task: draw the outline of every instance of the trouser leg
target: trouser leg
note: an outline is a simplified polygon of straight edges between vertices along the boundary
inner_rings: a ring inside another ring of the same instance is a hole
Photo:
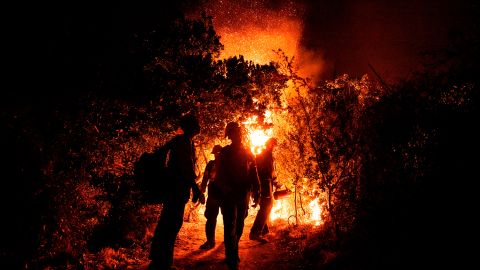
[[[261,234],[264,235],[269,233],[269,227],[268,225],[272,208],[273,208],[273,200],[270,198],[271,199],[267,200],[265,207],[266,212],[264,225],[262,231],[261,229]]]
[[[267,221],[264,226],[262,230],[261,235],[265,235],[269,233],[268,220],[267,218]]]
[[[215,231],[218,213],[219,213],[219,203],[218,199],[214,198],[212,197],[214,196],[210,196],[207,200],[205,214],[206,219],[207,217],[206,228],[205,226],[207,241],[213,243],[215,242]]]
[[[209,218],[211,219],[207,219],[206,226],[206,232],[207,242],[214,243],[215,241],[215,236],[216,222],[216,218]]]
[[[183,223],[183,219],[185,203],[181,202],[168,202],[164,203],[163,207],[152,241],[149,259],[155,261],[157,265],[164,267],[170,267],[173,262],[175,240]]]
[[[269,217],[273,204],[272,199],[270,198],[262,198],[260,204],[260,208],[257,214],[251,229],[250,234],[252,236],[260,236],[262,233]],[[268,226],[267,229],[268,231]]]
[[[237,242],[238,243],[243,233],[244,225],[245,218],[248,216],[248,207],[249,197],[247,197],[238,203],[236,208],[237,212],[236,228]]]
[[[236,224],[237,216],[237,211],[235,203],[232,201],[228,201],[223,203],[222,204],[221,209],[223,217],[224,227],[224,239],[225,249],[226,261],[229,267],[235,267],[238,263],[238,244]]]

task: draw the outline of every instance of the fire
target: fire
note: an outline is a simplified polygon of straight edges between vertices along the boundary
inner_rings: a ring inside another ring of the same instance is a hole
[[[317,226],[321,225],[321,209],[317,199],[313,199],[309,204],[309,205],[311,212],[310,219],[313,223],[314,221],[314,225]]]
[[[243,1],[229,0],[208,0],[197,9],[191,10],[189,16],[194,17],[203,11],[212,16],[216,32],[220,35],[224,48],[219,58],[224,59],[235,56],[243,55],[245,59],[260,64],[267,64],[273,61],[281,61],[275,51],[280,49],[289,57],[295,57],[299,75],[316,79],[324,70],[325,61],[321,53],[306,48],[301,45],[305,7],[298,1],[276,1],[276,2],[257,0],[248,1],[248,4]]]
[[[277,200],[273,202],[272,212],[270,212],[270,221],[274,221],[278,219],[281,219],[286,220],[291,214],[289,213],[290,207],[289,202],[285,200]]]
[[[251,152],[256,155],[260,154],[265,147],[266,141],[273,136],[273,129],[270,127],[265,128],[263,123],[259,123],[258,116],[252,116],[243,122],[247,132],[247,139],[250,145]],[[265,122],[271,122],[272,115],[270,111],[266,111],[264,115]]]
[[[243,55],[245,59],[260,64],[267,64],[271,62],[280,60],[274,51],[280,49],[289,57],[294,57],[298,60],[299,75],[316,77],[320,72],[324,63],[321,56],[307,50],[300,45],[303,29],[302,20],[304,13],[303,6],[297,1],[280,1],[274,6],[273,2],[257,0],[249,1],[248,5],[244,1],[222,0],[210,0],[204,2],[200,9],[192,10],[189,16],[196,17],[201,10],[212,16],[216,32],[220,35],[224,49],[221,53],[220,60],[235,56]],[[317,225],[321,225],[321,208],[317,197],[312,200],[306,198],[291,196],[274,201],[269,221],[285,220],[290,223],[293,216],[295,222],[299,222]],[[258,155],[264,150],[266,141],[273,136],[272,119],[272,112],[266,111],[264,117],[252,116],[242,122],[246,130],[246,140],[253,154]]]
[[[297,50],[298,31],[293,23],[286,23],[283,25],[279,25],[277,29],[266,29],[261,27],[253,26],[246,27],[243,29],[235,30],[228,28],[219,28],[219,32],[222,33],[224,49],[221,54],[221,58],[226,58],[238,55],[243,55],[247,59],[262,64],[267,64],[271,61],[277,59],[274,50],[282,49],[289,55],[295,55]],[[281,32],[285,33],[282,35],[278,34]]]
[[[322,224],[321,215],[321,208],[317,197],[309,201],[304,202],[305,198],[297,198],[297,204],[296,206],[294,196],[290,196],[285,198],[274,201],[270,215],[270,221],[272,222],[278,220],[285,220],[289,222],[297,222],[299,221],[306,224],[311,224],[318,226]],[[247,132],[247,138],[251,151],[257,156],[265,147],[266,141],[273,136],[273,129],[271,125],[274,115],[268,109],[260,120],[257,116],[251,116],[242,122]],[[303,205],[308,205],[307,211],[303,210],[302,204],[303,203],[307,203]],[[290,220],[293,216],[294,220]],[[302,202],[298,201],[298,200],[302,200]]]
[[[271,136],[267,135],[265,131],[261,130],[254,130],[249,134],[250,138],[251,149],[252,153],[257,154],[261,153],[261,152],[264,148],[266,142],[270,137]]]
[[[274,50],[282,49],[289,56],[297,55],[302,31],[302,24],[303,8],[297,3],[287,1],[272,5],[264,1],[257,0],[251,1],[247,4],[243,1],[225,0],[212,0],[207,2],[200,8],[213,16],[215,29],[221,37],[221,41],[224,47],[220,57],[224,59],[234,56],[243,55],[247,60],[251,60],[260,64],[268,64],[273,60],[277,60]]]
[[[300,205],[297,205],[297,211],[295,211],[295,207],[294,198],[286,199],[275,200],[273,204],[272,210],[270,214],[270,221],[273,222],[279,220],[286,220],[290,223],[291,222],[300,222],[304,224],[312,224],[315,226],[319,226],[322,224],[321,213],[321,206],[319,205],[318,198],[315,198],[308,203],[308,211],[303,210]],[[295,213],[298,215],[295,218]]]

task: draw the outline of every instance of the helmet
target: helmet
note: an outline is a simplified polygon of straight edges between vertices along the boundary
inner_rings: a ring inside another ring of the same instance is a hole
[[[238,123],[236,122],[229,122],[226,127],[225,130],[225,137],[230,138],[230,140],[235,133],[241,134],[241,129]]]
[[[215,154],[219,153],[222,149],[223,148],[219,145],[215,145],[212,150],[211,154]]]

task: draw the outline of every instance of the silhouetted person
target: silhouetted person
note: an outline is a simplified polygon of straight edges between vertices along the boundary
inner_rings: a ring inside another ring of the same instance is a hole
[[[217,217],[219,212],[220,206],[220,192],[215,182],[216,170],[215,164],[222,148],[220,145],[215,145],[213,148],[211,153],[214,154],[215,158],[214,160],[210,160],[207,164],[204,172],[202,182],[200,188],[201,192],[204,193],[208,184],[208,195],[206,205],[206,209],[204,214],[207,219],[205,230],[207,239],[205,243],[200,246],[200,249],[205,249],[207,250],[213,248],[215,245],[215,232]]]
[[[177,235],[183,223],[185,206],[189,199],[191,190],[193,190],[193,197],[192,201],[196,202],[199,199],[204,204],[204,199],[203,195],[195,182],[196,177],[195,170],[196,157],[194,144],[192,138],[200,132],[200,127],[197,119],[193,115],[188,115],[180,118],[180,126],[184,133],[177,136],[170,140],[165,146],[170,150],[168,162],[169,178],[166,185],[169,189],[163,204],[162,210],[153,238],[149,257],[151,261],[148,269],[171,269],[173,262],[174,246]]]
[[[236,122],[231,122],[226,127],[225,136],[231,140],[231,144],[223,148],[220,153],[217,164],[217,173],[215,181],[221,193],[221,209],[223,217],[224,227],[224,237],[226,260],[229,269],[238,269],[239,258],[238,251],[238,244],[244,228],[244,220],[248,213],[248,205],[252,191],[253,193],[254,202],[258,201],[260,188],[253,154],[242,143],[242,131],[240,126]]]
[[[256,161],[258,174],[260,181],[261,188],[260,201],[259,205],[260,207],[250,232],[249,238],[252,240],[256,240],[263,243],[268,242],[262,236],[269,232],[267,223],[273,206],[273,185],[277,186],[274,165],[273,151],[275,146],[277,145],[277,140],[274,138],[270,138],[266,143],[266,148],[263,152],[256,156]]]

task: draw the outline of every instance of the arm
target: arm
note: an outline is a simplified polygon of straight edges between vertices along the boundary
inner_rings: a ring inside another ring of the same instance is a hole
[[[185,161],[190,164],[184,168],[188,170],[183,171],[185,173],[188,180],[193,193],[192,202],[196,203],[199,199],[202,204],[205,203],[205,198],[201,192],[196,182],[197,176],[196,172],[195,171],[196,159],[195,148],[193,143],[191,139],[187,139],[187,143],[185,151],[188,154]]]
[[[193,194],[192,198],[192,202],[195,203],[198,201],[200,201],[201,204],[204,204],[205,202],[205,197],[203,193],[200,189],[195,181],[195,178],[190,178],[192,179],[190,185],[191,183],[192,192]]]
[[[207,185],[208,185],[210,178],[210,177],[213,161],[209,161],[206,166],[204,172],[202,180],[200,187],[200,189],[201,193],[205,193]]]
[[[261,187],[255,159],[252,155],[251,160],[251,164],[252,164],[250,168],[249,177],[251,182],[252,190],[252,195],[255,206],[259,201],[260,196],[261,192]]]
[[[205,204],[205,197],[203,193],[199,188],[195,180],[196,180],[196,174],[195,177],[192,177],[192,181],[191,182],[193,195],[192,200],[192,202],[196,203],[199,200],[201,204]],[[195,151],[193,148],[193,152],[192,155],[195,156]],[[193,160],[195,160],[194,163],[196,163],[196,161],[195,157]],[[192,165],[195,166],[195,164]],[[203,185],[203,180],[202,183]],[[205,175],[204,176],[205,178]]]
[[[282,184],[278,182],[276,170],[275,161],[272,157],[273,162],[272,160],[272,183],[275,188],[276,189],[277,189],[281,188]]]

